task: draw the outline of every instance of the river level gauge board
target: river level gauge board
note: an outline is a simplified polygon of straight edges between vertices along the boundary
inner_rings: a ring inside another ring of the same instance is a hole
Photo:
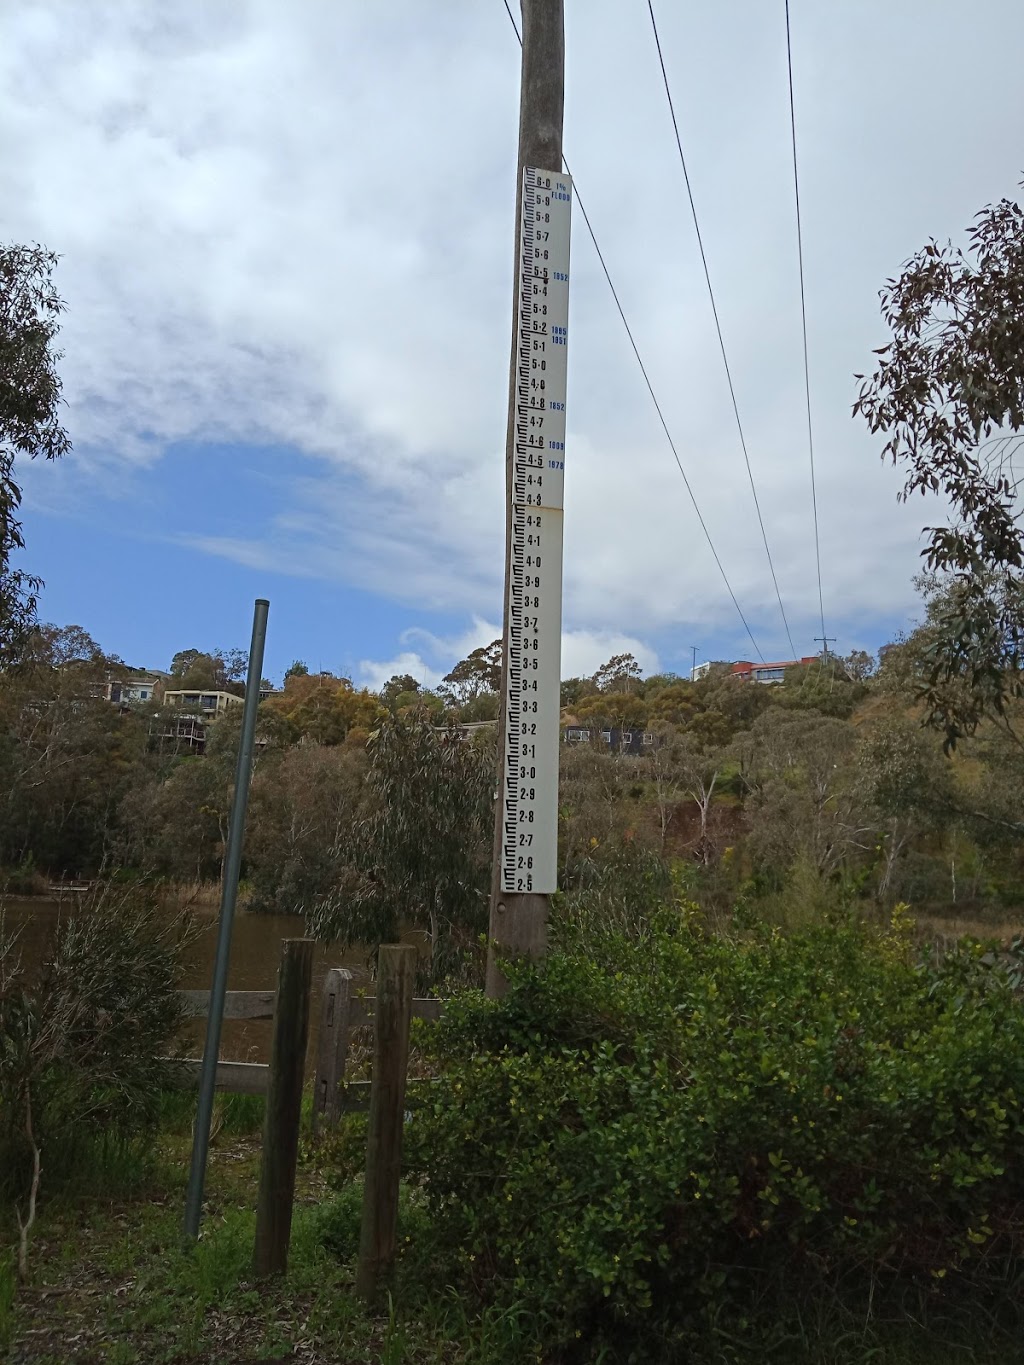
[[[528,168],[523,173],[518,272],[517,339],[508,617],[509,633],[505,704],[506,724],[503,791],[502,889],[506,892],[553,893],[557,886],[557,837],[563,515],[571,182],[565,173]]]

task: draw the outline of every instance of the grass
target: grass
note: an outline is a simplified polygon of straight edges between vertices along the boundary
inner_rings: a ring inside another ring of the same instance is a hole
[[[181,1227],[190,1140],[191,1108],[186,1097],[166,1097],[161,1135],[144,1181],[136,1181],[115,1199],[104,1177],[105,1193],[85,1195],[69,1188],[45,1207],[31,1248],[31,1280],[15,1295],[13,1263],[0,1262],[0,1345],[13,1361],[52,1365],[69,1361],[126,1365],[277,1360],[383,1365],[484,1360],[472,1340],[452,1343],[447,1313],[407,1316],[390,1300],[379,1314],[367,1314],[353,1292],[353,1257],[340,1258],[325,1246],[323,1209],[333,1194],[307,1148],[300,1165],[289,1268],[286,1278],[259,1286],[250,1276],[263,1100],[219,1096],[200,1242],[185,1247]]]
[[[250,1273],[263,1101],[249,1097],[219,1097],[201,1240],[185,1247],[181,1230],[193,1097],[166,1097],[159,1140],[146,1162],[108,1151],[87,1182],[79,1178],[44,1206],[31,1250],[31,1280],[16,1292],[13,1259],[0,1250],[0,1353],[19,1365],[188,1365],[290,1360],[313,1365],[510,1365],[546,1360],[536,1347],[532,1324],[517,1310],[482,1310],[432,1278],[431,1266],[411,1255],[394,1293],[376,1314],[367,1313],[352,1291],[360,1198],[352,1176],[359,1168],[363,1141],[359,1124],[351,1122],[317,1151],[304,1144],[300,1160],[290,1262],[286,1278],[258,1285]],[[747,1349],[723,1336],[705,1356],[689,1354],[691,1365],[731,1365],[754,1359],[781,1365],[1000,1365],[1024,1359],[1024,1350],[989,1326],[927,1332],[910,1320],[868,1328],[837,1303],[823,1297],[812,1318],[796,1322],[789,1339],[770,1352]],[[414,1244],[427,1216],[412,1192],[404,1193],[402,1233]]]

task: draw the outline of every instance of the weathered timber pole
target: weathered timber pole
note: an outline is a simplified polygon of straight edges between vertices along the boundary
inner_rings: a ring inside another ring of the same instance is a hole
[[[196,1240],[199,1230],[230,955],[233,920],[237,899],[247,808],[253,765],[257,712],[262,674],[269,605],[266,599],[256,599],[233,796],[223,870],[217,946],[208,1014],[184,1221],[185,1239]]]
[[[314,1139],[318,1136],[321,1125],[328,1129],[336,1128],[340,1115],[340,1100],[339,1087],[344,1077],[350,1028],[350,1013],[352,974],[346,968],[332,968],[327,972],[322,993],[321,1015],[317,1043],[317,1060],[313,1094],[312,1125]]]
[[[564,25],[563,0],[522,0],[522,51],[520,119],[515,222],[516,228],[513,316],[506,451],[506,533],[502,679],[498,725],[497,761],[498,771],[486,988],[489,997],[503,994],[506,982],[499,966],[502,956],[542,957],[546,951],[550,896],[542,893],[504,891],[502,885],[503,792],[507,715],[507,679],[510,649],[509,592],[513,544],[512,531],[515,455],[516,389],[519,339],[519,250],[524,168],[528,166],[558,171],[562,168],[564,84]]]
[[[253,1260],[253,1273],[258,1279],[284,1273],[287,1267],[296,1174],[305,1060],[308,1039],[312,972],[316,943],[311,939],[283,940],[274,1017],[270,1072],[263,1131],[260,1178]]]
[[[356,1293],[372,1306],[393,1269],[397,1245],[397,1221],[410,1027],[416,962],[416,948],[406,945],[382,945],[379,951],[377,987],[374,1015],[374,1049],[360,1243],[356,1280]]]

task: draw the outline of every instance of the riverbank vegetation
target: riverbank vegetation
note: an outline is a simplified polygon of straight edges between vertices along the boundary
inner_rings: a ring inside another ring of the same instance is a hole
[[[15,941],[0,928],[0,1346],[21,1362],[326,1361],[706,1365],[945,1365],[1019,1360],[1024,1224],[1024,960],[1018,915],[1024,892],[1024,686],[1020,669],[1022,536],[1004,436],[1020,430],[1020,208],[1004,200],[981,213],[964,252],[930,243],[882,293],[892,339],[856,403],[915,489],[942,490],[955,521],[930,531],[919,626],[872,656],[823,657],[763,687],[714,666],[699,680],[642,674],[628,654],[563,684],[559,856],[550,953],[541,964],[512,964],[502,1001],[481,995],[500,651],[476,649],[432,692],[403,675],[374,693],[296,663],[262,704],[245,863],[250,907],[301,915],[310,932],[372,950],[407,926],[423,932],[423,983],[447,999],[442,1021],[417,1033],[416,1060],[434,1082],[410,1102],[401,1208],[401,1257],[383,1311],[367,1314],[352,1293],[366,1127],[353,1115],[318,1146],[305,1139],[289,1276],[257,1284],[250,1272],[259,1101],[219,1104],[203,1239],[184,1250],[180,1230],[192,1104],[166,1091],[162,1059],[174,1048],[185,929],[159,901],[171,884],[215,884],[221,872],[239,720],[237,705],[199,731],[156,700],[112,705],[107,685],[126,670],[83,631],[36,623],[37,581],[10,566],[22,544],[12,452],[61,456],[52,255],[17,247],[0,254],[0,282],[10,302],[7,356],[33,363],[4,390],[0,437],[0,857],[8,892],[83,880],[96,885],[59,923],[40,971],[21,971]],[[234,650],[175,654],[174,681],[237,695],[245,660]]]
[[[630,881],[562,901],[551,956],[538,968],[517,967],[503,1002],[458,991],[439,1026],[417,1025],[417,1067],[438,1082],[413,1089],[415,1109],[407,1130],[398,1271],[380,1313],[367,1314],[353,1294],[366,1121],[354,1115],[316,1145],[304,1128],[291,1267],[285,1280],[258,1285],[250,1272],[262,1100],[218,1100],[203,1237],[194,1253],[181,1250],[181,1223],[193,1101],[179,1094],[160,1097],[155,1124],[83,1144],[77,1165],[59,1167],[41,1202],[26,1275],[18,1289],[13,1255],[0,1288],[0,1326],[13,1360],[40,1362],[250,1360],[441,1362],[794,1362],[993,1362],[1012,1359],[1019,1331],[1024,1152],[1024,1018],[1016,996],[1017,964],[972,947],[920,954],[904,911],[888,927],[867,927],[854,915],[834,912],[790,933],[761,921],[716,931],[680,887]]]
[[[872,660],[864,654],[788,670],[782,683],[760,687],[715,669],[695,682],[670,675],[642,679],[629,657],[612,660],[592,678],[564,682],[559,827],[562,887],[573,892],[629,858],[688,869],[694,897],[708,913],[729,917],[738,903],[785,922],[851,895],[870,919],[907,900],[922,923],[987,929],[1007,937],[1024,892],[1024,864],[1020,855],[1022,768],[1015,699],[944,753],[942,731],[925,727],[920,692],[942,621],[956,605],[956,584],[922,579],[923,622]],[[318,932],[372,947],[402,920],[430,934],[439,977],[469,954],[485,922],[494,731],[478,719],[496,706],[497,668],[467,659],[439,693],[423,692],[411,678],[396,678],[375,695],[340,679],[293,672],[282,691],[263,702],[243,869],[250,909],[306,915]],[[0,824],[0,862],[12,892],[105,875],[216,886],[223,856],[238,731],[237,709],[209,725],[205,754],[190,754],[166,739],[166,719],[155,705],[120,710],[94,694],[113,665],[82,631],[38,630],[32,658],[0,679],[0,763],[7,817]]]

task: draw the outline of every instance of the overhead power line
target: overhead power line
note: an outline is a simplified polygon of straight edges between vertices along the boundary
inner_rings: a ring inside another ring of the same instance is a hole
[[[780,591],[752,469],[719,314],[684,151],[653,6],[653,0],[647,1],[657,53],[697,241],[734,417],[765,551],[782,619],[791,651],[795,658],[796,652]]]
[[[715,546],[682,463],[675,443],[624,311],[596,237],[584,204],[576,186],[575,194],[600,264],[665,435],[705,537],[725,585],[747,633],[762,662],[764,658],[735,594]],[[570,173],[566,162],[566,172]]]
[[[792,159],[798,255],[804,377],[808,445],[809,453],[817,581],[822,638],[826,636],[823,602],[819,525],[816,486],[814,440],[809,372],[809,357],[805,278],[797,149],[793,71],[789,0],[785,0],[785,19]]]
[[[764,656],[755,638],[726,572],[694,493],[639,349],[580,193],[574,178],[574,194],[600,265],[669,446],[708,545],[725,586],[747,634],[760,660],[764,663]],[[522,39],[509,0],[502,0],[520,46]],[[568,161],[563,158],[566,173],[572,176]]]

